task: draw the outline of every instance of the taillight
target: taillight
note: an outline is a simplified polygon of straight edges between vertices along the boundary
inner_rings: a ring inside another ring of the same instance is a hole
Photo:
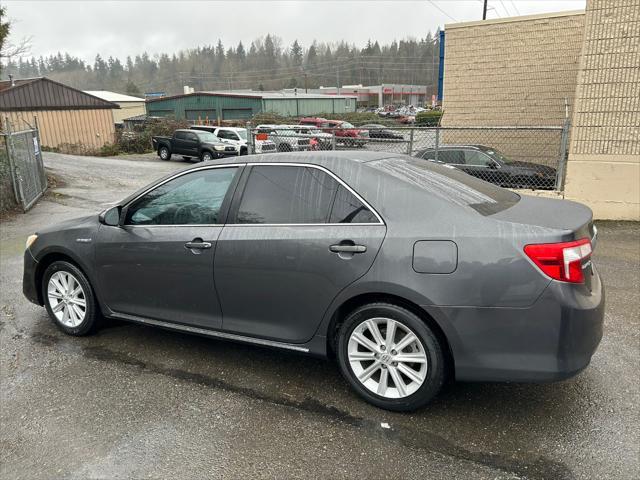
[[[566,282],[577,283],[584,283],[584,276],[582,266],[584,261],[590,257],[592,252],[592,247],[589,239],[583,239],[576,241],[570,242],[543,244],[531,244],[524,247],[525,254],[547,275],[553,279]]]

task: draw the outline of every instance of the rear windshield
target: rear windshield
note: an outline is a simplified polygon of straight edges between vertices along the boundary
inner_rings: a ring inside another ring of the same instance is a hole
[[[427,190],[432,194],[458,205],[472,208],[484,216],[491,215],[511,207],[519,201],[520,196],[515,193],[474,177],[452,166],[436,164],[422,159],[412,159],[394,157],[368,163],[386,173]]]

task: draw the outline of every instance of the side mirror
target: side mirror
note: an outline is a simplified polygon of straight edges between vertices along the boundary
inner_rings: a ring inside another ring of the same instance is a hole
[[[119,226],[120,222],[120,218],[122,210],[122,207],[118,205],[110,208],[104,211],[99,214],[99,222],[104,225],[111,226]]]
[[[500,168],[498,164],[495,162],[490,162],[488,166],[489,166],[490,169],[496,169]]]

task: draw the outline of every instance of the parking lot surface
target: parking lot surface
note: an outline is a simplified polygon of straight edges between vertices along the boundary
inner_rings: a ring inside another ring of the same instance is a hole
[[[600,223],[595,259],[607,289],[605,336],[589,367],[575,379],[553,384],[452,384],[428,407],[408,415],[377,410],[354,395],[332,362],[273,350],[212,340],[114,321],[96,335],[83,338],[68,337],[56,329],[43,309],[29,303],[21,294],[23,248],[26,236],[46,225],[100,210],[105,203],[116,201],[153,179],[184,165],[180,161],[161,162],[152,157],[105,159],[46,153],[45,165],[61,181],[32,211],[3,219],[0,235],[0,422],[0,478],[15,478],[386,478],[427,479],[464,478],[499,479],[524,478],[538,479],[639,478],[640,386],[637,378],[640,365],[640,226],[633,223]]]

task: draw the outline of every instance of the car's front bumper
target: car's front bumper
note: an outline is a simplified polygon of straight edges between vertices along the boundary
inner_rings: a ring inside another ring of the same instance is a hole
[[[36,284],[36,274],[38,262],[34,258],[29,249],[26,249],[24,255],[23,285],[23,294],[29,301],[38,305],[42,305],[42,304],[38,296],[38,287]]]
[[[537,301],[529,308],[507,308],[447,307],[439,309],[439,314],[443,315],[441,324],[449,341],[455,365],[456,379],[466,381],[493,381],[538,382],[561,380],[576,375],[588,365],[602,338],[605,300],[604,289],[598,274],[594,269],[590,290],[585,286],[552,281]]]

